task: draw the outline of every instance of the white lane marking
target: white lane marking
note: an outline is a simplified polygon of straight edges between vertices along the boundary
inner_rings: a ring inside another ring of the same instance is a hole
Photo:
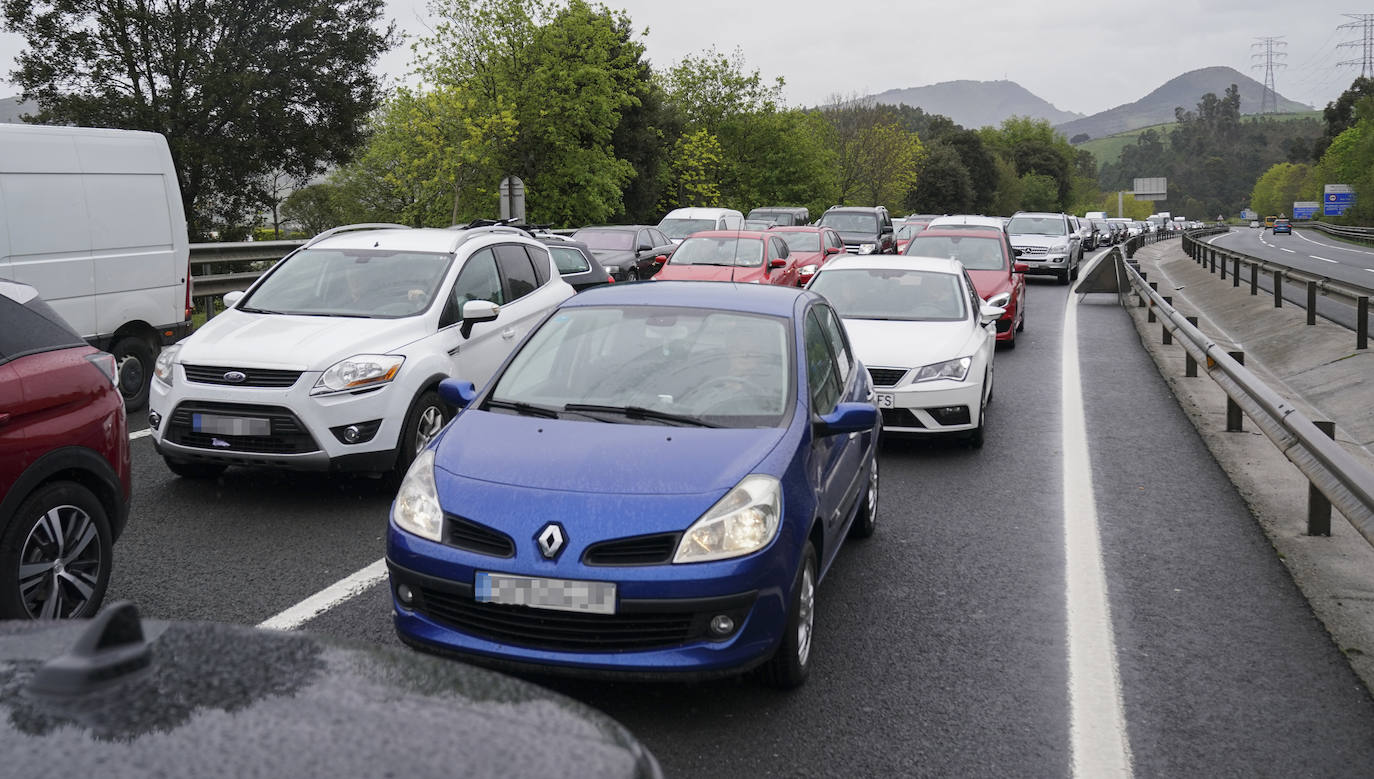
[[[1341,264],[1337,261],[1326,258],[1314,255],[1309,255],[1312,259],[1317,260],[1323,261],[1334,264]]]
[[[1065,545],[1068,666],[1072,766],[1074,777],[1132,777],[1132,758],[1126,726],[1097,518],[1078,357],[1077,296],[1070,295],[1065,311],[1061,360],[1064,541]]]
[[[285,631],[294,629],[334,607],[359,595],[388,576],[384,557],[333,584],[295,605],[260,623],[257,627]]]
[[[1359,253],[1369,255],[1374,255],[1374,252],[1366,250],[1317,241],[1307,237],[1300,231],[1295,230],[1294,234],[1300,238],[1309,242],[1327,249],[1331,249],[1343,251]]]
[[[1223,237],[1226,237],[1230,233],[1224,233],[1213,236],[1205,242],[1210,245],[1216,240]]]
[[[1290,249],[1282,247],[1279,247],[1281,251],[1283,251],[1289,253],[1296,253],[1295,250]]]
[[[132,441],[149,436],[151,433],[150,429],[143,429],[129,434],[129,440]]]

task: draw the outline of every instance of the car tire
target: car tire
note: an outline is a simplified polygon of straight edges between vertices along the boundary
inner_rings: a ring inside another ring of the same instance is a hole
[[[105,507],[87,487],[73,481],[56,481],[42,485],[20,504],[9,525],[0,536],[0,619],[80,618],[93,616],[103,601],[110,574],[113,538]],[[55,573],[53,565],[29,578],[31,599],[26,599],[20,577],[20,566],[62,561],[62,568]],[[54,538],[51,531],[53,521],[57,523],[61,539]],[[85,543],[78,549],[68,548],[78,541]]]
[[[818,566],[814,546],[808,540],[803,550],[798,570],[791,590],[783,636],[774,654],[760,669],[762,680],[768,686],[778,689],[795,689],[804,683],[809,672],[813,642],[815,607],[815,590],[818,577]]]
[[[413,403],[406,417],[399,443],[395,469],[396,476],[403,476],[416,456],[443,427],[452,416],[435,391],[427,390],[419,395]]]
[[[626,272],[626,278],[627,282],[634,282],[639,280],[640,278],[638,271],[635,267]]]
[[[116,381],[127,410],[138,410],[147,406],[150,390],[150,382],[155,358],[152,349],[147,342],[140,338],[130,336],[121,338],[114,343],[110,351],[115,358],[117,367]]]
[[[969,432],[967,442],[970,448],[976,450],[982,449],[985,441],[986,419],[986,408],[991,402],[993,386],[992,381],[992,375],[989,371],[985,376],[984,380],[988,387],[988,393],[982,402],[979,413],[979,422],[976,428]]]
[[[1018,314],[1019,320],[1017,325],[1015,328],[1015,332],[1024,332],[1025,328],[1025,315],[1024,311],[1025,303],[1024,304],[1025,297],[1023,293],[1018,309]]]
[[[875,451],[869,471],[869,480],[868,487],[864,492],[855,518],[849,532],[849,537],[864,539],[872,537],[876,529],[879,492],[879,467],[877,455]]]
[[[1070,282],[1070,272],[1068,268],[1056,272],[1056,278],[1059,285],[1068,285]]]
[[[164,461],[169,470],[179,477],[190,479],[204,480],[217,478],[226,470],[227,465],[215,463],[195,462],[180,460],[169,457],[164,457]]]

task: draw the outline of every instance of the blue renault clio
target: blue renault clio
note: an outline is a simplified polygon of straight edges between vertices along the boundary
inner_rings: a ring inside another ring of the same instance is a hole
[[[392,507],[386,554],[398,636],[413,647],[506,667],[601,676],[692,678],[736,674],[758,666],[766,683],[783,688],[801,685],[810,667],[816,589],[848,536],[867,537],[875,530],[879,481],[877,451],[880,428],[868,372],[855,357],[839,318],[821,295],[795,288],[719,282],[658,282],[590,289],[566,301],[535,328],[481,393],[457,378],[445,381],[440,395],[461,411],[408,469]]]

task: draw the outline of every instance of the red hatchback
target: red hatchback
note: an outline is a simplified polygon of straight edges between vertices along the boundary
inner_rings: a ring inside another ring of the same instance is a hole
[[[1004,231],[993,228],[942,228],[938,226],[923,230],[912,237],[905,250],[905,255],[948,258],[960,261],[969,273],[978,294],[988,304],[1004,308],[1006,313],[996,322],[996,341],[1006,343],[1008,348],[1015,348],[1016,333],[1024,329],[1026,286],[1024,278],[1025,264],[1013,262],[1014,253]]]
[[[790,258],[797,267],[797,286],[805,286],[828,259],[843,252],[844,246],[842,237],[833,228],[814,226],[775,226],[768,232],[780,234],[790,252]]]
[[[709,231],[694,233],[680,243],[652,280],[696,280],[759,283],[794,286],[798,283],[798,270],[787,244],[775,230],[765,231]]]
[[[112,546],[126,524],[131,490],[129,442],[123,401],[115,382],[116,366],[113,356],[90,347],[31,287],[0,279],[0,619],[90,617],[102,602],[111,570]]]

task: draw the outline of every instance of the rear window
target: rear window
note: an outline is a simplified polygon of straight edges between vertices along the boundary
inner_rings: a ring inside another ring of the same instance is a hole
[[[590,266],[581,252],[574,247],[565,247],[551,246],[550,251],[561,275],[572,274],[585,272],[590,270]]]
[[[634,231],[585,228],[575,232],[572,236],[573,240],[584,243],[592,249],[612,251],[628,251],[633,249],[635,235]]]
[[[32,354],[86,345],[83,339],[48,304],[38,297],[31,287],[0,280],[0,364]]]

